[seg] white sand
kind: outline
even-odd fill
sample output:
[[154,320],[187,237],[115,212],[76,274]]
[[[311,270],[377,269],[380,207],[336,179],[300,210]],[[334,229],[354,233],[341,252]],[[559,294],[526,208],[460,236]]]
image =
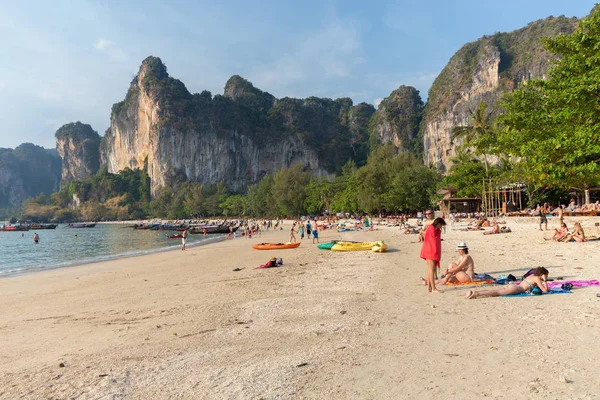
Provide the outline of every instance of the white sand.
[[[385,239],[393,251],[383,254],[364,252],[338,253],[318,250],[307,238],[298,249],[273,252],[251,250],[252,243],[288,240],[288,223],[283,230],[248,240],[242,238],[181,251],[168,252],[0,280],[0,399],[172,399],[392,399],[415,398],[464,399],[494,398],[593,399],[599,396],[600,331],[598,287],[576,289],[572,294],[515,298],[463,299],[466,287],[443,288],[445,294],[430,294],[417,282],[426,272],[416,235],[403,235],[398,228],[383,228],[379,231],[347,233],[321,232],[321,242],[337,237],[352,240]],[[475,232],[446,231],[442,264],[455,260],[454,246],[460,241],[468,242],[478,272],[521,274],[541,264],[550,270],[550,277],[563,276],[567,279],[600,279],[600,242],[562,244],[544,241],[534,218],[509,219],[513,233],[488,236]],[[253,268],[275,255],[283,257],[284,267],[262,270]],[[590,235],[597,235],[594,218],[578,218]],[[576,218],[566,218],[569,227]]]

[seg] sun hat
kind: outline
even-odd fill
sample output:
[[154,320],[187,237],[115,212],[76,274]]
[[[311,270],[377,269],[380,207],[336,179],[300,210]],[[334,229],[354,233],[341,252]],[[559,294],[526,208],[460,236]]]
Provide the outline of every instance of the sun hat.
[[463,250],[468,249],[468,247],[466,243],[465,242],[461,242],[456,246],[456,250]]
[[276,257],[272,257],[270,261],[276,261]]

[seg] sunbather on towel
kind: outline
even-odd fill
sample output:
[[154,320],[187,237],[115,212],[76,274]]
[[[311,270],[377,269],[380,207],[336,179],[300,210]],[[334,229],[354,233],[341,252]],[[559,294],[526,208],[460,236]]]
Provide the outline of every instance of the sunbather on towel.
[[492,230],[484,232],[482,233],[485,235],[497,234],[501,233],[499,225],[495,222],[494,221]]
[[548,287],[546,282],[548,277],[548,270],[543,267],[537,267],[534,272],[517,285],[518,284],[511,284],[501,289],[495,290],[477,291],[471,290],[467,292],[465,298],[470,299],[481,297],[495,297],[518,294],[532,291],[535,287],[539,287],[543,293],[548,293]]
[[[462,242],[457,245],[456,249],[459,255],[459,257],[456,263],[452,262],[449,264],[442,279],[436,280],[436,285],[445,285],[448,283],[466,283],[471,282],[475,279],[474,262],[472,258],[468,253],[468,247],[466,243]],[[420,278],[422,284],[426,285],[427,283],[424,278]]]

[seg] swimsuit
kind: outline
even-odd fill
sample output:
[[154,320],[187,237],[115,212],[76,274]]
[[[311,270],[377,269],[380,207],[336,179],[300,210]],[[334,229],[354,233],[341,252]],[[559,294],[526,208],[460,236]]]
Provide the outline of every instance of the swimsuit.
[[524,278],[523,283],[526,283],[528,285],[528,289],[525,290],[525,292],[530,292],[534,289],[535,285],[531,283],[526,279],[525,280]]

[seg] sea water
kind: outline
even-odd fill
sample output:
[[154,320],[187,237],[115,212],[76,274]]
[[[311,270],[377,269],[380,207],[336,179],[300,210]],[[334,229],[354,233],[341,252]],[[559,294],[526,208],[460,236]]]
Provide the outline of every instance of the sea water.
[[[175,235],[180,232],[168,231],[136,230],[129,226],[118,224],[99,224],[92,228],[67,228],[63,224],[52,230],[32,230],[25,232],[0,232],[0,277],[37,271],[79,265],[177,248],[181,247],[181,239],[168,239],[168,235]],[[208,235],[205,239],[202,234],[189,235],[187,246],[207,243],[224,239],[225,235]],[[33,240],[34,233],[38,234],[41,239],[36,245]]]

